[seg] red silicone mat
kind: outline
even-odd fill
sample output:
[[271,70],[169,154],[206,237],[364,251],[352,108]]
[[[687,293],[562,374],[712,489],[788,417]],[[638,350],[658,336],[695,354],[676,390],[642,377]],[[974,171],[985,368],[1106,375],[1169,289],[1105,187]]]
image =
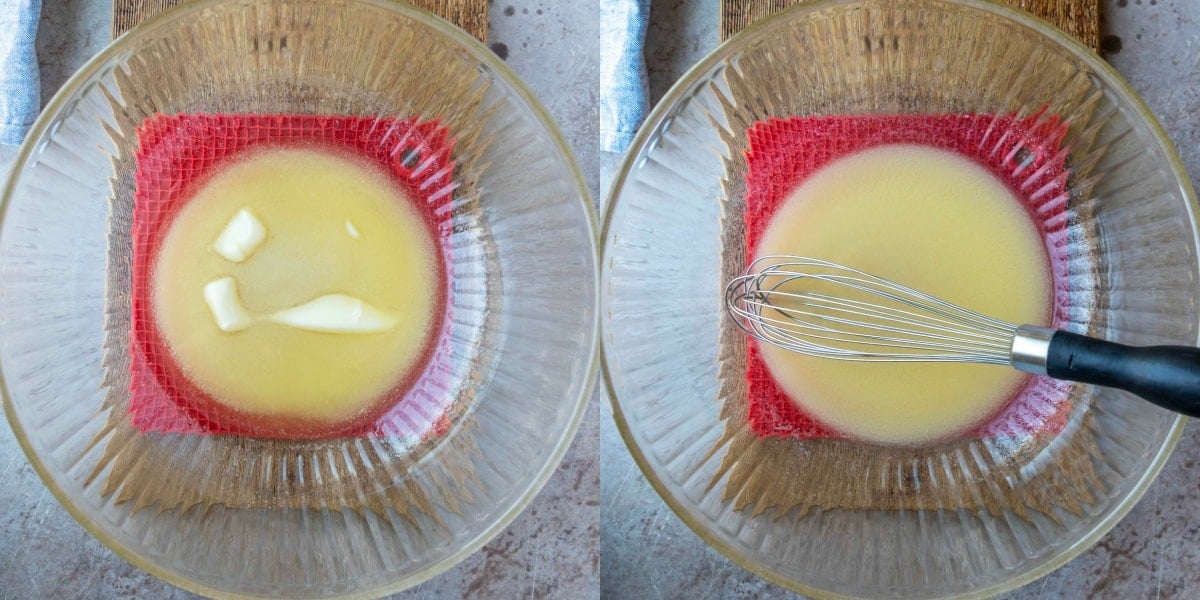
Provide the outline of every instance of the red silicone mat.
[[[445,388],[449,369],[449,315],[447,307],[454,163],[452,158],[453,140],[438,122],[366,118],[293,115],[184,115],[149,117],[138,130],[132,239],[133,244],[130,415],[135,428],[143,432],[197,434],[233,434],[270,438],[313,439],[374,434],[425,437],[441,434],[449,425],[445,416],[453,397]],[[288,145],[319,146],[363,156],[383,166],[417,204],[442,249],[442,325],[431,343],[425,364],[416,366],[413,377],[397,385],[369,414],[348,423],[320,424],[263,419],[230,411],[189,380],[172,356],[155,324],[149,299],[150,279],[155,255],[174,217],[211,175],[250,150]]]
[[[1060,146],[1067,127],[1058,118],[1041,114],[1022,119],[1004,115],[881,115],[800,117],[760,121],[749,128],[744,222],[749,263],[772,216],[794,189],[820,168],[854,152],[889,144],[922,144],[954,151],[983,165],[1006,183],[1019,199],[1045,239],[1055,285],[1056,305],[1052,325],[1059,325],[1064,319],[1067,249],[1065,237],[1067,197],[1066,150]],[[747,354],[748,420],[752,431],[761,437],[842,437],[797,407],[774,380],[751,339]],[[1022,437],[1058,432],[1066,421],[1070,410],[1067,385],[1045,377],[1030,377],[1008,405],[970,435]]]

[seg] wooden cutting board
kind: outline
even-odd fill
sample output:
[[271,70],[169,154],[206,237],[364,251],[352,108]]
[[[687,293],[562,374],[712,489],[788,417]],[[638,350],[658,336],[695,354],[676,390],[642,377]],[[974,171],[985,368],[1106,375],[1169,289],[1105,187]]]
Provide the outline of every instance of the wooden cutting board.
[[[488,0],[409,0],[412,4],[430,11],[450,21],[481,41],[486,41],[488,25]],[[112,31],[113,37],[120,35],[144,19],[188,0],[113,0],[113,10]]]
[[[1058,26],[1094,49],[1099,50],[1099,0],[1003,0],[1007,4],[1027,10]],[[784,8],[803,2],[810,2],[814,0],[722,0],[722,8],[720,18],[720,34],[723,41],[762,18]]]

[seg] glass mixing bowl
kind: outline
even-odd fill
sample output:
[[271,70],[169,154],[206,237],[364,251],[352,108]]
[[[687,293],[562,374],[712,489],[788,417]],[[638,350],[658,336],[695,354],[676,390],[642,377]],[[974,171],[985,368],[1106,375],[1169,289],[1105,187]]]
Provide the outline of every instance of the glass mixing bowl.
[[602,354],[618,427],[642,472],[670,507],[707,542],[752,572],[804,594],[883,598],[986,596],[1032,581],[1068,561],[1094,543],[1132,507],[1162,467],[1182,430],[1185,419],[1118,391],[1073,385],[1067,390],[1071,411],[1054,436],[982,437],[904,449],[844,440],[761,438],[746,430],[746,340],[723,315],[723,284],[746,265],[744,226],[748,126],[775,116],[961,114],[1009,115],[1051,128],[1065,122],[1067,206],[1052,243],[1066,250],[1055,315],[1062,327],[1128,343],[1197,344],[1200,321],[1196,200],[1187,175],[1161,126],[1125,81],[1093,52],[1041,20],[990,1],[832,0],[795,7],[742,33],[704,59],[671,89],[643,126],[615,181],[605,225],[601,274]]
[[[28,458],[57,499],[95,536],[134,564],[182,588],[217,596],[312,597],[384,594],[428,579],[475,551],[512,521],[550,477],[577,430],[597,370],[597,227],[592,203],[571,152],[541,105],[493,53],[455,27],[402,3],[366,0],[197,1],[146,22],[95,56],[52,99],[21,148],[0,199],[0,364],[5,412]],[[330,440],[271,440],[237,436],[142,432],[129,425],[130,215],[139,125],[150,115],[179,113],[297,114],[439,120],[454,140],[450,240],[449,335],[442,339],[450,364],[425,391],[453,400],[443,433],[418,439],[386,433]],[[418,401],[402,418],[430,422]]]

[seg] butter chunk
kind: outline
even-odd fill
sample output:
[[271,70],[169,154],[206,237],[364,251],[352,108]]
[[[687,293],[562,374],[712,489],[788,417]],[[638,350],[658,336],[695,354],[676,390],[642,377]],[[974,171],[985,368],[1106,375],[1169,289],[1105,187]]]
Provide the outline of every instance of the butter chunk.
[[249,327],[253,320],[242,305],[237,292],[235,280],[231,277],[225,277],[207,283],[203,289],[204,298],[219,329],[224,332],[234,332],[243,330]]
[[232,262],[240,263],[248,259],[266,239],[266,230],[263,224],[252,213],[245,209],[241,209],[237,212],[224,229],[213,245],[213,249],[224,258]]
[[299,306],[278,312],[270,318],[274,322],[296,328],[323,333],[359,334],[378,333],[392,328],[396,323],[396,317],[378,309],[358,298],[340,294],[331,294],[322,296]]

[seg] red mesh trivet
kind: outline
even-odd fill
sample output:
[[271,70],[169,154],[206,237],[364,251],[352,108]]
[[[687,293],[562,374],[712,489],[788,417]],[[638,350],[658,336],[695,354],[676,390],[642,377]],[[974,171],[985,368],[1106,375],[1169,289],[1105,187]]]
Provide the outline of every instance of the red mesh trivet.
[[[145,433],[232,434],[273,438],[309,439],[376,434],[423,438],[442,434],[448,426],[446,414],[453,396],[445,390],[449,361],[449,318],[447,304],[450,257],[453,145],[446,128],[436,122],[297,115],[207,115],[150,116],[138,130],[132,239],[133,245],[130,414],[134,426]],[[431,341],[425,363],[414,366],[412,377],[400,383],[375,405],[376,409],[352,422],[331,424],[282,419],[269,420],[237,413],[215,401],[185,377],[157,330],[149,297],[153,261],[175,215],[211,175],[249,149],[302,145],[354,152],[385,167],[416,202],[442,252],[439,301],[440,329]]]
[[[1052,326],[1059,326],[1064,320],[1067,250],[1065,237],[1067,189],[1066,151],[1060,147],[1067,128],[1057,117],[1038,115],[1019,120],[1009,116],[977,115],[897,115],[800,117],[756,122],[748,131],[745,221],[748,262],[753,259],[759,240],[776,210],[802,182],[820,168],[851,153],[886,144],[915,143],[955,151],[990,169],[1014,191],[1043,235],[1050,259],[1056,299]],[[842,437],[797,407],[773,379],[752,339],[747,352],[748,418],[752,430],[761,437]],[[1068,417],[1067,385],[1044,377],[1030,377],[1006,407],[971,435],[1023,437],[1059,431]]]

